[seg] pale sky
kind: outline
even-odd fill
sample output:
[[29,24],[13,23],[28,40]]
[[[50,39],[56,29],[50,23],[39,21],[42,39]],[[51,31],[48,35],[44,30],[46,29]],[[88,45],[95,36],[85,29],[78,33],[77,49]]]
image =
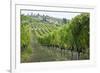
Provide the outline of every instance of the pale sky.
[[71,19],[77,15],[81,14],[79,13],[67,12],[52,12],[40,11],[33,11],[23,10],[22,9],[21,14],[25,14],[25,15],[33,13],[33,14],[37,15],[39,13],[41,15],[47,15],[52,17],[61,18]]

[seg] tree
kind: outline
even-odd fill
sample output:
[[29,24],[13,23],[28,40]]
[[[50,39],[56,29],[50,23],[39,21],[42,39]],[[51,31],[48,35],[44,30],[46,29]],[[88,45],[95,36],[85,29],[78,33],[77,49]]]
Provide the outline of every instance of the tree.
[[65,18],[63,18],[63,23],[66,24],[67,23],[67,19]]
[[46,21],[46,17],[47,16],[43,15],[43,21],[45,21],[46,23],[47,19]]
[[72,19],[71,24],[72,27],[71,30],[72,28],[71,32],[73,36],[74,46],[75,46],[74,51],[77,51],[78,53],[78,60],[80,57],[80,52],[83,52],[83,50],[86,51],[86,49],[89,49],[89,14],[87,13],[83,13],[79,15]]

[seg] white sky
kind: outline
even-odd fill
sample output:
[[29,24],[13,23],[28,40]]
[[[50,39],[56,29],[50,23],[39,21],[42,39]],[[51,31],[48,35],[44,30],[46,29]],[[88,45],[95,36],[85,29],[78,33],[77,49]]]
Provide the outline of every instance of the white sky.
[[61,18],[71,19],[77,15],[81,14],[79,13],[67,12],[52,12],[40,11],[33,11],[23,10],[22,9],[21,14],[26,14],[24,15],[31,14],[32,13],[36,15],[37,14],[39,13],[41,15],[47,15],[52,17]]

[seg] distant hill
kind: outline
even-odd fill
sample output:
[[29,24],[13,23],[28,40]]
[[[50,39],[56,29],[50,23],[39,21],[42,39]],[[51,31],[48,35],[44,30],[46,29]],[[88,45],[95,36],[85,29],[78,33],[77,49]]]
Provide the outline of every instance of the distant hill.
[[[46,22],[52,24],[58,24],[59,25],[64,23],[64,24],[68,22],[70,20],[65,18],[62,19],[53,17],[46,15],[41,15],[39,14],[35,15],[31,14],[33,15],[27,15],[30,16],[34,19],[39,20],[43,22]],[[65,21],[64,22],[64,20],[65,20]]]

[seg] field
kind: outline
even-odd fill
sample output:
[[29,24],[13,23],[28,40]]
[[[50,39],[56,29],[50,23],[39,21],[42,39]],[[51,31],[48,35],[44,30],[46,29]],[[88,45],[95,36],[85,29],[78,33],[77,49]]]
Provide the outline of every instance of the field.
[[81,13],[77,15],[71,19],[63,18],[59,18],[47,15],[42,15],[38,13],[36,14],[32,14],[32,13],[29,15],[21,14],[21,23],[20,25],[21,29],[21,34],[20,39],[21,37],[21,61],[22,63],[35,62],[40,62],[57,61],[80,60],[88,60],[90,56],[89,50],[90,52],[89,43],[89,37],[90,33],[89,24],[90,16],[89,18],[89,13]]

